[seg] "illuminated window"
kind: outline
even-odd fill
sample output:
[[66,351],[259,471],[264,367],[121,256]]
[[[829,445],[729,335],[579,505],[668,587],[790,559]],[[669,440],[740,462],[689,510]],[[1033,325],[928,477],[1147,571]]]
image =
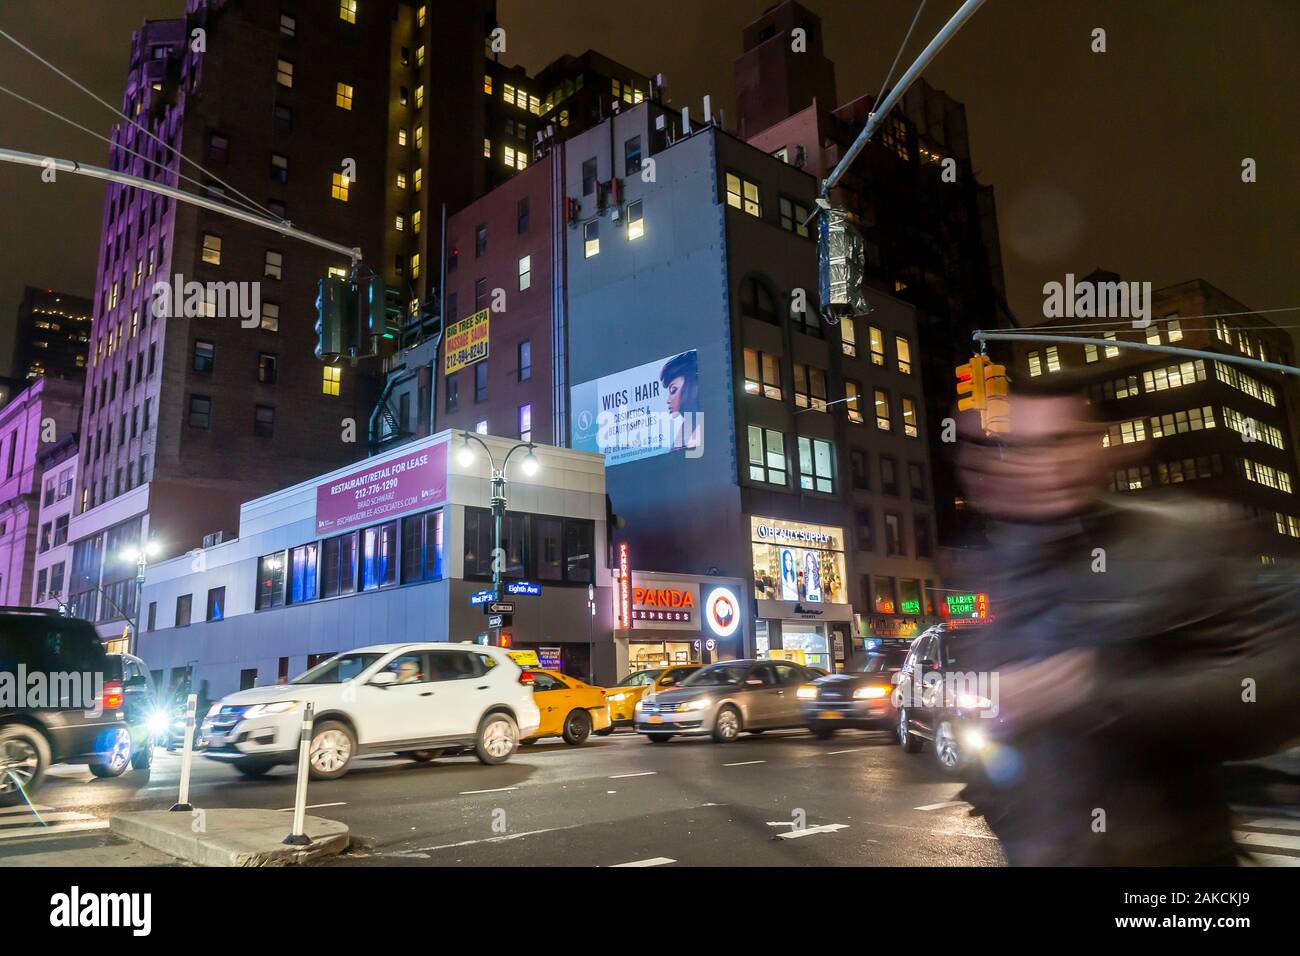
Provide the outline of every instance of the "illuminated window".
[[336,105],[346,110],[351,110],[353,98],[353,86],[340,82],[336,84]]
[[282,13],[280,17],[280,33],[287,38],[293,38],[296,33],[296,18],[291,15]]
[[484,74],[484,93],[490,96],[493,92],[493,82],[491,76]]
[[752,480],[785,486],[787,482],[787,463],[784,450],[784,436],[782,432],[751,425],[748,428],[748,450],[749,476]]
[[1031,377],[1039,377],[1042,373],[1041,356],[1037,350],[1032,350],[1027,353],[1028,370]]
[[902,336],[896,336],[896,351],[898,372],[905,374],[911,374],[912,368],[910,358],[910,344],[908,339]]
[[[206,263],[216,265],[221,265],[221,257],[222,241],[221,237],[211,234],[205,234],[203,240],[202,260]],[[111,308],[116,302],[116,285],[115,283],[113,302],[109,303]]]
[[1154,322],[1146,327],[1145,338],[1147,344],[1157,345],[1161,344],[1160,329],[1158,325]]
[[349,23],[355,23],[357,10],[357,0],[341,0],[340,5],[340,18]]
[[265,254],[264,267],[264,275],[269,278],[278,279],[282,279],[282,274],[283,258],[282,253],[274,250],[267,250]]
[[421,222],[422,216],[421,211],[418,210],[413,212],[411,216],[412,230],[415,234],[419,234],[421,230]]
[[800,481],[801,488],[830,494],[834,492],[833,446],[830,442],[800,436],[798,440],[798,450]]
[[137,335],[139,320],[139,310],[132,310],[129,329],[129,335],[133,338]]
[[903,428],[905,436],[916,438],[919,434],[915,401],[907,396],[901,399],[902,405]]
[[407,178],[405,170],[399,170],[396,175],[396,187],[404,191],[407,187]]
[[420,45],[416,51],[416,61],[417,67],[421,67],[424,65],[425,55],[425,45]]
[[521,149],[515,149],[507,145],[504,149],[504,162],[507,167],[523,170],[527,164],[527,154],[525,150]]
[[[1107,359],[1119,356],[1119,349],[1115,346],[1106,346],[1104,349],[1104,354]],[[1116,336],[1114,332],[1105,332],[1102,337],[1112,342],[1116,340]]]
[[883,431],[891,431],[891,422],[888,395],[883,389],[875,388],[874,393],[874,403],[877,428]]
[[260,320],[260,329],[271,332],[278,332],[279,326],[280,306],[274,302],[263,301]]
[[415,94],[415,104],[417,109],[422,108],[424,101],[424,85],[422,84],[416,87]]
[[1183,335],[1179,319],[1177,315],[1171,315],[1166,321],[1166,326],[1169,342],[1173,342],[1182,341]]
[[884,366],[885,362],[885,358],[883,342],[883,334],[880,329],[874,326],[869,326],[869,338],[871,358],[872,364],[879,366]]
[[414,172],[414,188],[418,193],[422,188],[422,168],[417,168]]
[[522,441],[531,441],[531,404],[525,404],[518,407],[518,419],[519,439]]
[[1057,346],[1049,346],[1046,351],[1046,363],[1047,371],[1053,373],[1061,371],[1061,365]]
[[492,150],[491,141],[488,137],[484,139],[483,152],[484,158],[491,159]]
[[584,223],[584,250],[586,258],[590,258],[599,254],[600,249],[599,236],[599,221],[594,219]]
[[758,187],[755,183],[745,180],[732,173],[726,173],[726,180],[727,200],[728,204],[749,214],[761,218],[761,206]]
[[777,400],[782,400],[780,357],[748,348],[744,352],[745,388],[747,393]]
[[1089,364],[1094,363],[1099,360],[1099,353],[1096,345],[1084,345],[1084,352],[1085,362]]
[[637,201],[629,204],[627,211],[627,234],[630,241],[640,238],[644,235],[644,223],[642,209],[642,200]]
[[826,408],[827,396],[826,377],[825,370],[797,363],[793,365],[794,401],[796,406],[824,412]]
[[541,115],[541,105],[538,97],[530,94],[528,98],[529,102],[529,110],[533,115]]
[[404,231],[405,227],[405,221],[403,215],[396,215],[394,224],[397,231]]
[[294,68],[294,64],[290,61],[280,58],[277,62],[277,83],[282,86],[289,88],[293,88]]
[[347,202],[349,197],[349,182],[347,177],[342,173],[332,173],[332,179],[331,194],[332,198],[345,202]]
[[856,333],[853,319],[848,317],[841,321],[840,325],[842,348],[843,354],[850,356],[856,356]]
[[422,4],[417,8],[417,26],[422,27],[424,26],[426,21],[427,7]]
[[327,271],[328,277],[335,278],[346,279],[348,276],[348,271],[346,268],[337,266],[330,266]]
[[423,125],[415,127],[414,131],[415,135],[414,137],[415,149],[423,149]]
[[326,366],[323,369],[323,379],[322,390],[323,394],[330,396],[339,396],[341,387],[341,366]]
[[852,381],[845,381],[845,388],[846,399],[845,404],[848,420],[861,425],[864,421],[859,402],[859,387],[857,383]]
[[525,256],[519,259],[518,271],[519,283],[519,290],[524,291],[530,288],[531,282],[531,256]]
[[418,278],[420,274],[420,254],[412,254],[410,262],[410,266],[412,278]]

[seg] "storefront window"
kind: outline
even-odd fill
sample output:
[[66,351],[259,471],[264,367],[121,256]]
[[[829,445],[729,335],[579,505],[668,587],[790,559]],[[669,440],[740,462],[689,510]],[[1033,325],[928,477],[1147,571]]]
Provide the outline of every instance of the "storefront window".
[[900,579],[898,583],[899,591],[899,613],[907,615],[920,615],[922,611],[922,601],[920,581],[912,579]]
[[396,582],[396,521],[365,529],[362,533],[362,590],[369,590],[390,585]]
[[258,587],[256,606],[257,611],[284,604],[285,564],[285,552],[278,552],[259,558]]
[[873,606],[876,613],[889,614],[897,613],[894,594],[894,578],[879,576],[873,579],[874,602]]
[[408,583],[423,580],[439,580],[443,575],[443,527],[441,511],[432,511],[402,519],[403,542],[402,547],[402,583]]
[[574,584],[593,581],[594,526],[590,521],[565,521],[565,545],[566,579]]
[[322,586],[322,593],[324,597],[353,593],[356,589],[357,571],[357,535],[355,531],[344,535],[324,540],[324,562]]
[[290,574],[289,603],[296,603],[314,600],[317,596],[318,548],[314,542],[293,548],[292,552]]
[[563,532],[563,519],[554,517],[537,516],[534,520],[536,545],[535,550],[537,565],[536,578],[545,581],[561,581],[564,577]]
[[844,582],[843,529],[827,526],[807,525],[776,519],[753,517],[751,521],[755,595],[758,599],[826,603],[848,603]]
[[822,625],[814,625],[798,624],[788,621],[783,623],[782,632],[782,643],[785,650],[802,652],[803,663],[829,671],[831,668],[828,641]]

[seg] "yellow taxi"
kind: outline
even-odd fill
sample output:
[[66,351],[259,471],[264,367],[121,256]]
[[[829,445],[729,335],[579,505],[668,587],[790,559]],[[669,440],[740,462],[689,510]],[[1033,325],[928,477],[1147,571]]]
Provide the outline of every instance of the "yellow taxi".
[[526,745],[535,743],[543,737],[561,736],[567,744],[576,745],[585,742],[594,729],[597,733],[606,732],[610,725],[610,715],[604,690],[553,670],[537,667],[525,667],[525,673],[531,677],[535,702],[542,717],[537,732],[520,742]]
[[610,734],[615,727],[633,725],[635,706],[645,695],[659,691],[674,688],[702,665],[690,664],[636,671],[624,678],[614,687],[606,689],[611,721],[610,729],[597,733]]

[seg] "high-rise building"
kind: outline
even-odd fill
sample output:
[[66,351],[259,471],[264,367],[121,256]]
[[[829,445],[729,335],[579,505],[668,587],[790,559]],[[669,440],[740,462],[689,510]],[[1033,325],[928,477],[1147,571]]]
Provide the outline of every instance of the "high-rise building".
[[[1108,424],[1097,453],[1109,461],[1108,481],[1111,492],[1143,496],[1184,485],[1195,497],[1186,503],[1228,517],[1253,521],[1276,538],[1265,559],[1300,553],[1300,470],[1297,466],[1295,416],[1299,391],[1290,377],[1270,370],[1215,359],[1130,349],[1119,346],[1016,342],[1012,376],[1030,379],[1068,373],[1082,380],[1100,419]],[[1098,338],[1174,347],[1293,365],[1293,343],[1287,332],[1204,280],[1196,279],[1152,291],[1150,326],[1097,332]],[[1122,283],[1120,275],[1097,271],[1078,281],[1077,288]],[[1097,321],[1071,317],[1050,320],[1037,328]],[[1110,296],[1108,285],[1098,295]],[[1115,326],[1131,324],[1123,318]]]
[[[382,368],[376,357],[324,366],[313,356],[317,282],[326,275],[351,275],[347,257],[223,215],[124,185],[107,189],[91,338],[69,589],[75,613],[103,623],[134,611],[133,569],[117,557],[123,547],[148,536],[168,555],[185,552],[236,528],[240,502],[361,457]],[[495,24],[494,0],[416,3],[399,0],[313,0],[286,7],[215,0],[187,0],[185,20],[149,21],[134,35],[122,109],[129,119],[114,127],[109,166],[240,205],[363,252],[358,277],[379,273],[409,308],[402,335],[416,339],[436,328],[435,289],[441,237],[430,219],[486,189],[488,163],[466,138],[466,131],[485,128],[480,88],[485,38]],[[160,140],[193,162],[184,164]]]
[[43,289],[27,286],[17,312],[13,378],[30,381],[43,376],[81,380],[85,376],[92,320],[92,302],[88,299],[49,289]]
[[[952,415],[953,393],[945,387],[954,367],[971,355],[971,331],[1009,324],[993,192],[974,175],[964,105],[920,79],[909,89],[831,193],[831,203],[848,211],[863,240],[867,284],[916,307],[919,330],[919,361],[930,387],[925,396],[935,488],[934,501],[940,542],[946,545],[964,544],[978,531],[965,511],[948,455],[952,447],[940,440],[943,419]],[[751,144],[813,175],[820,182],[830,174],[866,123],[875,95],[863,95],[838,106],[832,65],[823,55],[821,19],[794,0],[785,0],[744,29],[742,53],[735,65],[741,135]],[[804,52],[792,53],[795,42],[804,43]]]

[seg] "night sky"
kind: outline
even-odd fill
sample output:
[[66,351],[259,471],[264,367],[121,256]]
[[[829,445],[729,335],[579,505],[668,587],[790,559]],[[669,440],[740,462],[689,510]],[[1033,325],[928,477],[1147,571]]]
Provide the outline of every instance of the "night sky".
[[[1296,267],[1300,213],[1300,103],[1300,1],[1279,0],[989,0],[925,73],[928,81],[966,104],[975,168],[982,181],[995,187],[1009,302],[1023,324],[1041,320],[1043,283],[1100,266],[1160,287],[1200,276],[1254,309],[1300,306]],[[502,59],[536,70],[557,56],[593,48],[648,74],[664,72],[673,104],[697,107],[705,93],[732,116],[732,61],[740,52],[740,29],[770,5],[766,0],[498,0],[509,51]],[[8,368],[14,315],[23,284],[44,285],[89,296],[93,289],[103,186],[67,175],[46,186],[34,170],[0,164],[0,370]],[[120,101],[131,31],[142,19],[179,16],[183,0],[0,0],[0,25],[115,104]],[[841,101],[877,91],[916,8],[916,0],[809,0],[807,5],[822,16]],[[0,94],[0,145],[104,164],[108,145]],[[0,82],[106,135],[113,118],[109,112],[0,38]],[[958,6],[958,0],[929,0],[899,73]],[[1258,183],[1241,183],[1242,158],[1258,161]],[[1091,31],[1106,29],[1108,53],[1091,53]],[[1272,316],[1277,323],[1300,325],[1300,312]]]

